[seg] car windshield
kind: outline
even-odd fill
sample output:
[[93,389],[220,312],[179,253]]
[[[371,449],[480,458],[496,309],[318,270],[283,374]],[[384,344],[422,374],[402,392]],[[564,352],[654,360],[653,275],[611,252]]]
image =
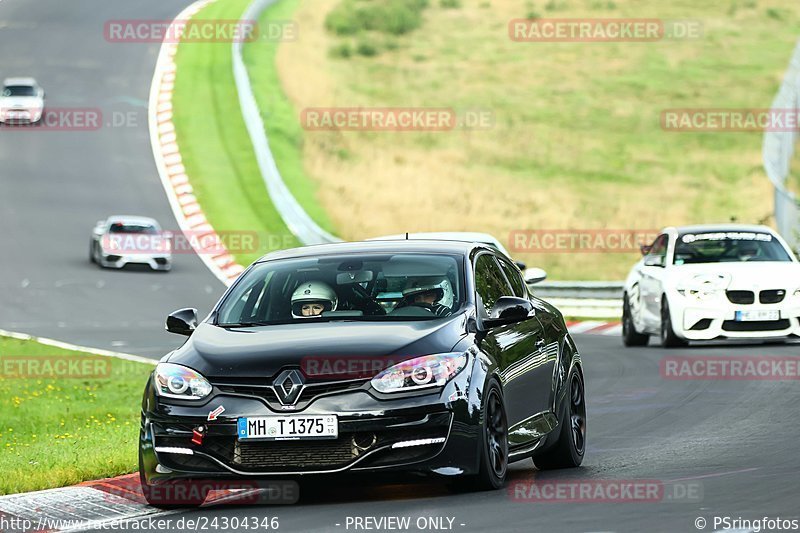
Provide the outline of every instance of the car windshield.
[[110,225],[109,230],[110,233],[135,233],[154,234],[158,232],[158,228],[152,224],[140,223],[133,223],[115,222]]
[[21,85],[10,85],[3,88],[2,96],[7,97],[28,97],[37,95],[37,91],[33,86]]
[[709,232],[707,233],[694,233],[681,235],[676,244],[674,259],[675,265],[705,263],[771,261],[784,262],[791,261],[791,257],[782,244],[775,239],[772,234],[760,232]]
[[217,326],[245,326],[339,320],[391,321],[396,320],[433,320],[451,315],[460,308],[464,300],[463,263],[460,257],[443,254],[395,253],[377,255],[367,254],[326,256],[270,261],[256,265],[246,273],[222,303],[217,316]]

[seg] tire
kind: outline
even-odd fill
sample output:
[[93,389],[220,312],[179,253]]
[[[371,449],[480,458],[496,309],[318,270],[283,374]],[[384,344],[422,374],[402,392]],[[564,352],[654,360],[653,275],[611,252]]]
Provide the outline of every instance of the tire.
[[650,335],[637,332],[631,315],[630,305],[627,294],[623,296],[622,337],[623,335],[623,342],[626,347],[645,346],[648,344]]
[[142,457],[141,448],[139,454],[139,473],[142,492],[148,504],[161,509],[176,509],[199,506],[204,502],[210,491],[208,484],[189,480],[174,480],[156,484],[147,483]]
[[480,461],[478,474],[459,479],[449,486],[454,492],[495,490],[504,487],[508,468],[508,426],[502,392],[496,378],[491,378],[487,386],[481,413],[480,441],[479,446]]
[[90,252],[89,256],[90,262],[95,264],[97,263],[95,255],[96,255],[96,246],[93,240],[90,244]]
[[661,323],[660,334],[662,346],[665,348],[683,347],[688,345],[687,341],[681,338],[676,335],[672,326],[668,303],[665,295],[662,295],[661,318]]
[[534,464],[541,470],[546,470],[577,467],[581,465],[585,454],[586,446],[586,409],[584,384],[582,375],[577,369],[573,368],[568,379],[569,387],[563,405],[560,427],[556,443],[549,449],[533,458]]

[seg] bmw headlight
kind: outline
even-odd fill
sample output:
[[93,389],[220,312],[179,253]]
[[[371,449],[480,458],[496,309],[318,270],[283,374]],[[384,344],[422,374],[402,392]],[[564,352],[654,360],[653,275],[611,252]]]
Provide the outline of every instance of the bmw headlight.
[[371,386],[381,393],[387,393],[413,391],[427,388],[443,386],[466,366],[467,360],[467,354],[463,352],[423,356],[411,359],[392,366],[381,372],[371,380]]
[[187,399],[191,400],[204,398],[212,393],[212,386],[202,375],[191,369],[180,365],[168,363],[159,363],[156,368],[154,377],[156,382],[156,393],[161,396],[170,398]]
[[698,301],[704,301],[716,298],[720,293],[726,289],[730,283],[730,277],[719,274],[701,274],[688,279],[678,286],[678,292],[685,297]]

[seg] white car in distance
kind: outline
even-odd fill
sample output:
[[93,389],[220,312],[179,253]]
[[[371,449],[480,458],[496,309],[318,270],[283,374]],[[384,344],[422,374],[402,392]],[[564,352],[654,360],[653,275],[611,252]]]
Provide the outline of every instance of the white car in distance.
[[0,123],[9,124],[35,124],[40,122],[44,113],[45,97],[45,92],[35,79],[30,77],[18,77],[14,78],[6,78],[0,91]]

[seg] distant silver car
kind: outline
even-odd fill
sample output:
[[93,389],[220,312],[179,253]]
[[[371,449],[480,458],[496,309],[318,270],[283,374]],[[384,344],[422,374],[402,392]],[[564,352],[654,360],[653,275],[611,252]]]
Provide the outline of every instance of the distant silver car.
[[0,92],[0,123],[33,124],[40,122],[43,116],[45,101],[45,92],[35,79],[30,77],[16,77],[14,78],[6,78],[3,82],[3,86]]
[[371,238],[366,240],[400,240],[404,239],[415,240],[438,240],[468,242],[475,242],[487,245],[492,248],[499,251],[508,258],[511,259],[522,272],[525,278],[528,283],[537,283],[546,279],[546,272],[539,268],[526,268],[526,264],[522,262],[513,260],[509,252],[497,238],[490,234],[479,232],[454,232],[425,232],[402,234],[390,235]]
[[168,232],[164,232],[156,220],[147,217],[114,215],[105,220],[98,221],[92,232],[90,247],[90,260],[102,267],[120,269],[130,264],[148,265],[152,270],[169,271],[172,265],[171,236]]

